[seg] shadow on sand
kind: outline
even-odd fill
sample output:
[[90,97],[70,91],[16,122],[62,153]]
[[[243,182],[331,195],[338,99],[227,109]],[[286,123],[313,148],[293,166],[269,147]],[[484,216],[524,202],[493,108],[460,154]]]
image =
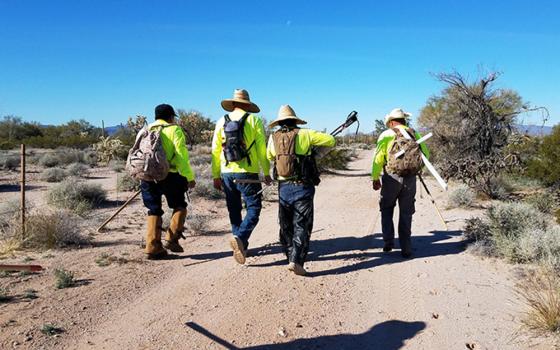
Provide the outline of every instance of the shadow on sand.
[[227,349],[234,350],[244,349],[247,350],[280,350],[284,349],[297,350],[319,349],[324,350],[363,350],[372,349],[395,350],[404,348],[406,340],[412,339],[420,332],[426,328],[425,322],[408,322],[397,320],[391,320],[377,324],[364,333],[358,334],[341,334],[294,340],[286,343],[270,344],[259,345],[242,348],[238,347],[215,335],[199,325],[193,322],[187,322],[186,326]]

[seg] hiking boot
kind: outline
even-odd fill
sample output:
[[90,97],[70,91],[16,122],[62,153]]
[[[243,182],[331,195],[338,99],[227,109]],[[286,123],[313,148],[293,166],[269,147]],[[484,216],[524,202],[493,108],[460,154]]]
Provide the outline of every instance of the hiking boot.
[[184,252],[184,250],[179,243],[179,238],[184,238],[183,234],[185,220],[187,213],[186,209],[181,208],[174,211],[171,220],[170,225],[166,233],[166,237],[164,243],[163,241],[163,246],[170,251],[179,253]]
[[230,240],[230,245],[233,251],[233,256],[236,262],[243,265],[245,263],[246,257],[246,253],[243,242],[242,241],[239,237],[235,236],[233,236]]
[[147,221],[146,244],[145,251],[148,259],[159,259],[166,256],[167,252],[164,248],[161,241],[161,230],[162,220],[160,216],[155,216],[151,215],[147,217]]
[[402,250],[401,252],[401,256],[406,259],[408,259],[412,257],[412,251],[408,250]]
[[290,262],[288,265],[288,270],[299,276],[305,276],[307,273],[303,266],[293,262]]
[[394,243],[392,242],[385,242],[383,248],[383,252],[390,252],[392,251],[394,247]]

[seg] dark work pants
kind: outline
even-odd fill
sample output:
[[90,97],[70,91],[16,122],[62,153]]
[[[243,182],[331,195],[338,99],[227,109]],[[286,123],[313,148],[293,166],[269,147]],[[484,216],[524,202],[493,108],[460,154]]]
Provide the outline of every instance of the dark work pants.
[[[258,223],[260,214],[262,207],[262,194],[257,194],[262,188],[261,183],[242,184],[233,182],[236,179],[248,179],[259,180],[258,174],[248,173],[222,173],[222,181],[223,187],[226,197],[226,202],[233,234],[241,239],[246,249],[248,248],[249,239],[254,229]],[[242,210],[243,206],[242,199],[246,205],[246,215],[242,219]]]
[[186,178],[185,178],[177,173],[170,172],[164,180],[156,182],[141,181],[140,185],[143,202],[148,211],[148,215],[162,216],[164,212],[162,209],[162,196],[163,194],[166,198],[168,206],[173,209],[186,208],[187,204],[185,200]]
[[411,234],[412,218],[415,211],[416,177],[415,175],[400,177],[388,174],[382,175],[382,182],[380,202],[381,219],[383,236],[384,241],[388,243],[393,243],[395,233],[393,219],[394,209],[398,201],[399,207],[399,219],[398,228],[399,242],[402,250],[411,250]]
[[314,209],[313,204],[315,189],[313,185],[286,182],[279,185],[279,208],[280,234],[280,242],[289,261],[299,264],[303,266],[309,250],[309,243],[313,225],[313,213]]

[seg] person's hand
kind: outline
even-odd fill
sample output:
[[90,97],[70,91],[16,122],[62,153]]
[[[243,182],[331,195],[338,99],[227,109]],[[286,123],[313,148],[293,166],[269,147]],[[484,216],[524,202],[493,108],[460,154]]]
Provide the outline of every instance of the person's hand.
[[213,186],[216,190],[221,191],[222,191],[222,182],[220,178],[217,178],[213,179]]
[[264,177],[264,181],[265,185],[270,186],[272,183],[273,182],[271,177],[268,175]]
[[373,188],[375,191],[379,191],[377,190],[381,189],[381,181],[379,180],[374,180],[373,183]]
[[195,180],[191,180],[193,181],[189,181],[187,185],[187,187],[189,190],[193,189],[196,185],[196,184]]

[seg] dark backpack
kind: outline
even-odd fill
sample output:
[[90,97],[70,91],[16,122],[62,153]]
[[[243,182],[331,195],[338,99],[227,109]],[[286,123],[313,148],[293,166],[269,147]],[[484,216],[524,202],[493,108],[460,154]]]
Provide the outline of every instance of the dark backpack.
[[253,141],[249,147],[246,147],[246,143],[244,139],[244,128],[246,120],[249,117],[250,113],[245,113],[241,119],[237,121],[232,120],[227,113],[224,117],[225,120],[224,125],[225,141],[222,146],[227,165],[230,162],[238,162],[247,157],[248,164],[251,165],[251,161],[249,155],[249,151],[256,141]]
[[[421,170],[423,166],[422,153],[420,146],[416,141],[415,136],[415,131],[412,129],[403,130],[409,134],[411,138],[406,138],[397,127],[392,130],[397,134],[390,150],[388,150],[388,156],[386,170],[390,173],[400,176],[417,175]],[[397,157],[395,156],[401,151],[405,153]]]

